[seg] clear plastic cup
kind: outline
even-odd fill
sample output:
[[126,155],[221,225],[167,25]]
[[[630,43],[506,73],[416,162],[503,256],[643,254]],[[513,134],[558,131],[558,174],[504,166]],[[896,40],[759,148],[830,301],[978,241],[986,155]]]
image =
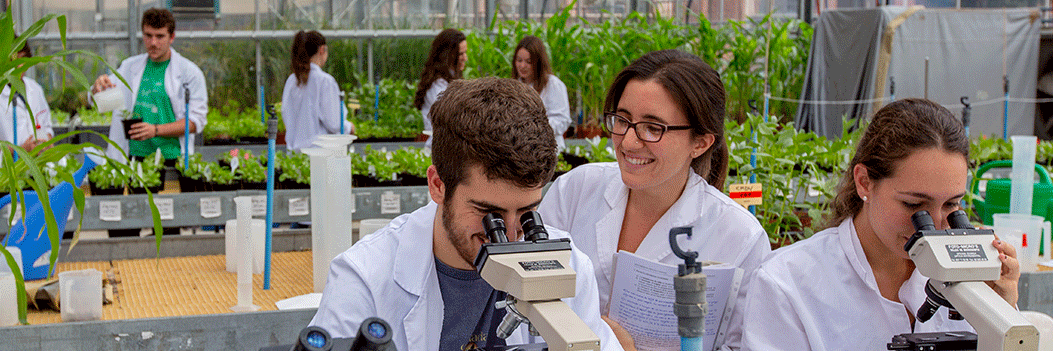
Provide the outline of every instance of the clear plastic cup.
[[58,274],[60,287],[60,303],[61,317],[64,322],[100,320],[102,316],[102,272],[94,269],[62,272]]
[[104,90],[94,94],[92,98],[96,104],[97,108],[99,112],[112,112],[124,106],[124,94],[119,88],[110,88],[110,89]]

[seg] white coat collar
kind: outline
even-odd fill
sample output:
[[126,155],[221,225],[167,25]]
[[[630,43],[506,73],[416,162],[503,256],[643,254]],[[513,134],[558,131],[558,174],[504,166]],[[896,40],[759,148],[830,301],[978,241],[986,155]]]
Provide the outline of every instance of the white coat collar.
[[[705,180],[694,172],[690,172],[684,191],[675,203],[654,225],[637,249],[636,254],[659,261],[673,254],[668,239],[668,234],[671,228],[682,226],[691,226],[702,214],[705,195],[708,184]],[[608,182],[604,193],[604,197],[609,207],[609,211],[596,225],[596,236],[598,252],[617,252],[618,237],[624,218],[629,190],[624,184],[618,171],[618,177],[613,177]],[[608,278],[612,278],[611,265],[603,265],[603,269]],[[705,235],[705,233],[692,233],[692,237],[699,235]],[[683,245],[687,238],[682,238],[678,240]]]
[[403,264],[396,265],[394,277],[399,286],[408,292],[417,296],[421,296],[428,278],[437,279],[435,272],[433,246],[433,239],[434,220],[438,204],[429,201],[429,203],[411,215],[410,219],[404,224],[402,229],[396,232],[397,250],[396,257],[403,261]]
[[404,262],[395,266],[394,281],[408,293],[417,296],[416,302],[403,319],[401,334],[407,336],[408,350],[423,350],[432,348],[439,343],[441,331],[441,323],[433,323],[437,320],[441,321],[444,317],[444,307],[435,266],[432,240],[437,204],[429,201],[427,205],[409,215],[402,228],[395,233],[397,243],[396,256]]

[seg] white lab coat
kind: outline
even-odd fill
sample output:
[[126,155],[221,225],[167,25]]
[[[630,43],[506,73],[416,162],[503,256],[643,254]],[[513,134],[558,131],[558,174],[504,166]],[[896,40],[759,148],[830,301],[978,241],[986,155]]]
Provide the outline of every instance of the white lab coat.
[[565,85],[560,79],[555,76],[550,74],[546,85],[539,94],[547,113],[548,120],[550,125],[553,129],[557,144],[560,150],[565,148],[565,141],[563,135],[567,130],[572,121],[570,116],[570,112],[567,89]]
[[[25,77],[21,78],[26,88],[25,102],[18,100],[14,102],[16,107],[15,111],[18,119],[17,130],[18,142],[13,141],[14,135],[12,131],[12,105],[8,103],[10,96],[10,87],[4,87],[0,95],[0,102],[3,106],[0,110],[0,136],[6,141],[21,145],[36,132],[36,139],[45,139],[49,136],[54,136],[50,109],[42,88],[36,81],[30,78]],[[37,124],[33,124],[26,107],[27,102],[31,108]]]
[[[435,267],[432,240],[437,204],[429,201],[429,204],[411,213],[398,216],[386,227],[363,239],[333,260],[318,310],[310,324],[323,327],[335,338],[356,336],[360,322],[369,317],[381,317],[391,326],[397,350],[437,350],[444,316],[444,305]],[[603,350],[622,350],[608,325],[600,319],[595,282],[588,274],[577,274],[577,297],[563,299],[600,338]],[[575,248],[571,261],[572,268],[577,272],[590,272],[591,264],[587,257]],[[524,325],[506,341],[510,345],[531,343]],[[549,227],[550,238],[566,237],[566,233]]]
[[926,323],[916,322],[912,331],[907,310],[914,314],[925,300],[924,285],[928,280],[916,270],[899,291],[901,303],[888,300],[881,296],[872,270],[863,251],[851,218],[843,221],[838,227],[826,229],[805,240],[775,251],[757,269],[750,285],[744,308],[742,350],[885,350],[894,335],[916,332],[974,331],[967,322],[947,319],[947,309],[941,309]]
[[[303,86],[297,85],[297,79],[295,74],[291,74],[285,84],[282,99],[282,115],[286,130],[285,138],[287,149],[296,150],[311,147],[316,137],[325,134],[339,134],[341,125],[341,110],[346,110],[339,96],[340,91],[338,85],[333,77],[321,69],[318,65],[311,63],[307,82]],[[352,127],[351,122],[343,120],[344,134],[350,134]]]
[[[185,118],[187,110],[184,89],[184,85],[190,89],[189,118],[196,126],[196,132],[192,130],[189,139],[189,153],[194,154],[194,139],[196,134],[204,130],[207,123],[208,99],[205,80],[202,72],[199,67],[178,53],[175,49],[171,49],[171,61],[166,70],[164,80],[165,90],[170,99],[174,114],[177,121]],[[125,99],[124,108],[129,111],[133,111],[148,56],[146,53],[124,59],[117,70],[130,86],[130,90],[114,75],[110,75],[110,80],[115,84],[117,89],[121,89]],[[124,133],[123,125],[120,118],[120,113],[115,112],[112,118],[108,137],[126,151],[128,150],[128,141]],[[107,156],[114,159],[123,160],[121,152],[110,145],[107,150]],[[185,142],[182,135],[179,139],[181,151]]]
[[[430,117],[430,110],[433,104],[437,101],[439,97],[449,86],[449,82],[443,78],[437,78],[431,85],[426,92],[426,94],[421,109],[423,120],[423,131],[430,131],[433,129]],[[430,144],[430,137],[429,139],[429,146]]]
[[[749,275],[770,251],[770,245],[766,234],[754,216],[696,174],[691,172],[683,193],[674,205],[659,219],[639,246],[635,253],[649,259],[668,264],[681,264],[683,260],[675,256],[669,244],[668,235],[671,228],[685,226],[693,227],[691,238],[679,236],[678,243],[682,249],[699,252],[699,259],[723,262],[742,268]],[[568,231],[577,246],[595,263],[595,276],[597,280],[602,314],[608,315],[613,276],[613,258],[617,248],[629,192],[622,181],[618,163],[587,163],[556,179],[545,195],[539,209],[544,223]]]

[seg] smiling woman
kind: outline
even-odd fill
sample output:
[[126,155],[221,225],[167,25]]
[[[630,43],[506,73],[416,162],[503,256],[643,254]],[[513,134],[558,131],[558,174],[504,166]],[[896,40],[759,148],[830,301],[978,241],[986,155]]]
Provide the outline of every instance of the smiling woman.
[[[621,71],[608,91],[605,107],[605,124],[611,134],[617,163],[593,163],[578,167],[557,179],[547,193],[539,209],[548,224],[567,231],[597,267],[595,274],[600,290],[600,308],[605,315],[608,311],[613,277],[613,255],[620,250],[633,252],[648,259],[670,264],[681,262],[669,248],[668,233],[674,227],[692,227],[695,235],[678,239],[680,247],[698,252],[699,259],[723,262],[742,268],[749,274],[770,250],[767,237],[756,218],[721,192],[727,172],[728,154],[724,133],[725,102],[724,89],[718,73],[696,56],[675,50],[664,50],[646,54]],[[631,340],[621,340],[626,347]]]
[[[966,187],[969,147],[963,126],[946,108],[927,100],[907,99],[891,103],[876,113],[857,146],[856,152],[839,185],[829,228],[805,240],[775,252],[758,268],[753,279],[747,283],[749,293],[743,304],[745,320],[742,325],[741,345],[743,349],[825,350],[834,349],[870,350],[883,349],[895,334],[972,330],[968,322],[952,320],[947,314],[937,314],[931,321],[918,321],[913,314],[926,300],[924,286],[928,279],[919,273],[903,248],[907,238],[915,231],[910,218],[916,211],[925,210],[932,214],[937,229],[948,228],[946,216],[958,208]],[[993,244],[1000,252],[1002,271],[1000,279],[989,284],[1011,305],[1016,304],[1019,269],[1014,248],[997,239]]]

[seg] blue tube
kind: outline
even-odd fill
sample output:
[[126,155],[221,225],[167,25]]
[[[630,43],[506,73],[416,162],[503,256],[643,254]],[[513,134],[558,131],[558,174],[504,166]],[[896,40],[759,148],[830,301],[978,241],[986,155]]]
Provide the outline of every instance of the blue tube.
[[340,117],[339,122],[340,134],[344,134],[345,130],[343,122],[345,121],[344,108],[344,103],[343,96],[342,92],[339,99],[339,104],[338,108]]
[[184,157],[184,171],[188,171],[189,159],[189,134],[190,136],[189,127],[189,109],[190,93],[188,87],[184,86],[185,90],[185,105],[184,128],[184,149],[183,153]]
[[[17,100],[14,100],[12,106],[12,127],[13,135],[12,144],[19,145],[18,141],[17,124]],[[16,161],[18,160],[18,156],[17,152],[13,152],[13,160]]]
[[681,337],[681,351],[697,351],[703,349],[703,338],[699,337],[689,338]]
[[270,290],[270,284],[271,261],[272,239],[273,215],[274,181],[275,147],[275,140],[273,137],[268,139],[268,155],[267,178],[267,193],[266,216],[265,264],[263,286],[263,290]]
[[266,124],[267,122],[265,113],[264,92],[264,86],[261,85],[259,88],[259,100],[258,98],[259,103],[261,119],[261,123],[262,123]]
[[[753,147],[751,151],[750,160],[750,165],[755,169],[750,172],[749,183],[756,183],[756,175],[755,171],[757,164],[757,156],[756,158],[757,148]],[[756,205],[749,205],[748,208],[749,212],[754,215],[756,214]],[[755,144],[757,142],[756,131],[752,129],[751,134],[751,139]]]
[[1008,140],[1008,124],[1009,102],[1009,95],[1006,91],[1005,96],[1003,116],[1003,139]]
[[375,96],[374,105],[374,120],[375,122],[379,120],[379,98],[380,96],[379,89],[378,85],[374,83]]

